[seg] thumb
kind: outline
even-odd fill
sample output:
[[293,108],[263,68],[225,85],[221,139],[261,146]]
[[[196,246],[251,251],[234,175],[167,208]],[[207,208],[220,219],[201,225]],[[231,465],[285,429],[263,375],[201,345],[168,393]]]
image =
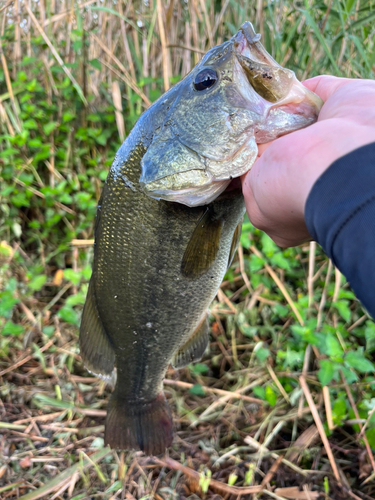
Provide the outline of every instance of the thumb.
[[315,93],[325,102],[326,102],[331,95],[337,91],[340,87],[344,86],[353,81],[353,79],[345,78],[341,78],[328,75],[322,75],[303,81],[303,85],[310,90]]

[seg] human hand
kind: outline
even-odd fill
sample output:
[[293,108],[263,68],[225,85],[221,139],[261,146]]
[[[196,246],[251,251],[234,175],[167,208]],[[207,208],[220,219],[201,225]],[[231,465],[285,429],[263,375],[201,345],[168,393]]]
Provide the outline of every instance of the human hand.
[[322,98],[324,103],[316,123],[308,127],[277,139],[267,144],[259,145],[259,157],[250,171],[241,178],[247,213],[254,226],[264,231],[281,247],[295,246],[311,239],[306,226],[304,216],[305,205],[309,194],[315,182],[320,176],[335,160],[360,147],[375,141],[375,81],[347,79],[330,76],[320,76],[304,81],[304,85]]

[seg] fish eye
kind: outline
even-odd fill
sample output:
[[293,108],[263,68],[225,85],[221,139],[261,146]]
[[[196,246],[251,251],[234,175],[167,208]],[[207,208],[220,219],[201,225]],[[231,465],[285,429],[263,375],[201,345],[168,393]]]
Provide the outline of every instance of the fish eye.
[[211,87],[217,82],[218,78],[216,71],[212,69],[206,68],[199,72],[196,76],[193,83],[194,87],[197,91],[202,91],[207,89]]

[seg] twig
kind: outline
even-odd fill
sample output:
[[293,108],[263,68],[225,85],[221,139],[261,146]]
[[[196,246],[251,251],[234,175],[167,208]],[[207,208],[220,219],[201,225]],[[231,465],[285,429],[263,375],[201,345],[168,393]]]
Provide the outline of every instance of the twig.
[[166,91],[170,88],[169,81],[169,73],[168,54],[166,37],[163,20],[163,9],[162,5],[161,0],[157,0],[157,10],[158,22],[160,38],[162,49],[163,75],[164,81],[164,91]]
[[331,260],[329,260],[329,262],[326,277],[324,286],[319,307],[317,319],[317,329],[319,329],[321,325],[322,319],[323,310],[326,302],[327,287],[329,282],[330,277],[333,265]]
[[313,291],[314,293],[313,286],[314,282],[313,280],[315,264],[316,241],[312,241],[311,243],[310,241],[309,263],[309,271],[307,283],[308,289],[308,308],[310,308],[312,304],[313,300]]
[[170,48],[179,48],[202,54],[204,54],[207,52],[198,48],[180,44],[168,44],[167,47]]
[[[194,426],[199,422],[205,417],[211,413],[218,407],[224,404],[232,398],[232,392],[228,392],[230,393],[223,396],[213,403],[207,408],[203,412],[191,425]],[[261,385],[268,377],[266,376],[256,380],[250,384],[236,391],[239,394],[241,394],[252,388],[252,387]]]
[[[287,301],[300,324],[302,326],[305,324],[299,312],[289,294],[284,285],[278,277],[272,268],[266,263],[264,265],[265,268],[277,285]],[[263,256],[256,247],[252,245],[250,248],[253,253],[258,257],[264,260]]]
[[364,322],[369,317],[365,314],[362,316],[351,325],[347,330],[349,332],[351,331],[358,326]]
[[0,8],[0,13],[4,10],[8,8],[14,1],[15,0],[9,0],[7,4],[6,4]]
[[[257,493],[261,492],[264,488],[260,486],[241,487],[231,486],[211,478],[209,486],[211,489],[221,493],[233,495],[241,495]],[[197,482],[198,484],[201,477],[201,474],[194,470],[181,464],[178,462],[166,456],[161,459],[154,458],[154,461],[159,464],[173,470],[178,470]]]
[[336,427],[333,423],[332,416],[332,412],[328,386],[323,386],[323,396],[326,413],[326,416],[329,430],[332,430]]
[[24,6],[37,29],[50,49],[52,53],[61,66],[63,70],[66,74],[73,85],[85,106],[88,106],[88,103],[85,97],[81,88],[73,76],[56,50],[49,39],[33,13],[30,8],[27,2],[25,2]]
[[[306,378],[306,376],[308,369],[310,360],[311,352],[312,349],[311,344],[308,344],[305,351],[303,369],[302,368],[302,373]],[[298,418],[301,418],[304,402],[304,395],[302,391],[300,398],[298,412]]]
[[277,471],[283,460],[283,455],[280,455],[275,461],[272,465],[271,467],[266,474],[261,483],[262,488],[266,488],[267,484],[270,482]]
[[224,302],[230,308],[233,313],[237,313],[237,309],[235,307],[229,299],[221,289],[220,287],[217,292],[217,296],[220,302]]
[[[341,373],[341,377],[343,381],[345,389],[347,394],[356,418],[358,421],[358,425],[361,432],[362,429],[362,425],[360,421],[360,416],[356,405],[351,392],[343,374],[344,373]],[[366,450],[368,454],[370,462],[374,472],[375,474],[375,463],[374,459],[366,434],[362,434],[362,438],[365,444]]]
[[331,465],[336,481],[341,484],[341,480],[329,442],[325,433],[324,428],[322,423],[318,412],[305,379],[302,375],[299,380],[309,406],[316,425],[317,427]]
[[[257,398],[246,396],[240,393],[240,391],[233,392],[215,388],[211,388],[204,386],[202,387],[205,392],[222,395],[231,398],[241,399],[245,401],[251,402],[253,403],[264,404],[264,401]],[[170,385],[180,387],[186,389],[190,389],[195,385],[190,383],[184,382],[178,380],[164,379],[164,385]],[[241,390],[248,389],[245,388]]]
[[131,76],[128,72],[124,66],[117,57],[113,54],[111,52],[105,45],[94,33],[90,32],[90,35],[94,40],[100,47],[117,65],[123,73],[123,77],[126,81],[129,86],[139,95],[148,108],[151,104],[151,102],[148,98],[143,92],[143,91],[138,88],[137,84],[133,80]]
[[[33,355],[29,355],[24,358],[15,363],[15,364],[0,372],[0,377],[10,372],[26,363],[35,357]],[[40,352],[42,352],[49,348],[54,342],[54,340],[50,340],[47,344],[40,348]]]
[[238,249],[238,253],[240,265],[240,269],[241,275],[247,288],[251,294],[254,293],[249,280],[246,273],[245,268],[244,262],[243,249],[241,244],[239,244]]
[[[263,445],[250,436],[246,436],[244,439],[244,442],[249,445],[256,449],[257,451],[261,451],[262,449],[263,454],[268,453],[272,458],[276,459],[280,458],[278,454],[269,450]],[[309,471],[304,470],[299,467],[288,460],[284,458],[283,457],[282,462],[282,463],[290,468],[299,474],[306,476],[309,474]],[[311,471],[311,473],[313,472],[317,472],[315,471]]]
[[83,247],[88,246],[92,246],[94,243],[94,239],[74,239],[71,241],[71,245],[76,246]]
[[290,404],[290,399],[288,395],[280,382],[277,377],[274,371],[270,365],[268,364],[267,363],[267,368],[272,378],[280,392],[288,404]]

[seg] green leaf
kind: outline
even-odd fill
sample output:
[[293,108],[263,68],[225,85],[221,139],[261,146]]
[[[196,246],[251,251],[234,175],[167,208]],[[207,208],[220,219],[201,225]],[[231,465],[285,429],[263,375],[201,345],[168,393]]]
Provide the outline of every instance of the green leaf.
[[45,275],[38,275],[40,276],[35,276],[28,285],[30,289],[34,291],[38,291],[42,288],[45,283],[47,279],[47,276]]
[[47,326],[44,326],[42,330],[45,335],[50,338],[53,335],[55,331],[55,327],[51,325]]
[[238,477],[235,473],[231,473],[228,478],[228,484],[229,486],[233,486],[236,482],[238,478]]
[[92,272],[92,267],[90,266],[86,266],[86,267],[82,269],[82,275],[85,280],[89,280],[91,278]]
[[350,320],[351,316],[351,311],[349,307],[350,304],[348,300],[343,299],[332,303],[333,307],[335,307],[342,318],[347,322]]
[[205,396],[205,392],[201,384],[194,384],[189,390],[189,392],[197,396],[201,396],[201,397]]
[[73,283],[73,285],[77,285],[80,283],[81,277],[82,275],[80,271],[75,271],[72,269],[68,268],[63,271],[64,277],[69,281]]
[[285,306],[279,303],[277,303],[273,308],[278,316],[283,318],[287,316],[289,312],[289,309]]
[[208,366],[202,363],[195,363],[197,364],[190,365],[192,373],[199,374],[205,373],[209,370]]
[[355,372],[351,369],[344,366],[342,368],[341,367],[342,373],[347,383],[350,384],[357,382],[359,378]]
[[258,271],[263,268],[265,262],[264,259],[263,259],[259,257],[254,254],[251,254],[250,258],[249,263],[250,270],[252,273]]
[[287,270],[291,270],[291,266],[289,260],[285,257],[284,256],[282,252],[277,252],[272,256],[270,260],[273,266],[274,266]]
[[340,357],[343,355],[343,351],[341,346],[337,339],[333,334],[329,333],[330,334],[327,334],[323,337],[324,341],[324,346],[321,346],[322,351],[326,354],[332,358],[335,358]]
[[329,360],[321,360],[320,363],[320,368],[318,372],[318,376],[319,380],[323,386],[324,386],[329,384],[333,378],[334,374],[334,367],[333,363]]
[[253,392],[256,397],[263,400],[266,400],[266,392],[264,388],[260,386],[256,386],[254,387],[253,388]]
[[33,398],[33,400],[36,404],[39,407],[47,405],[50,406],[65,409],[70,409],[74,408],[74,403],[72,402],[67,401],[59,400],[52,398],[40,393],[36,393]]
[[4,326],[1,332],[2,335],[12,335],[16,336],[24,332],[24,329],[22,325],[16,324],[11,321],[7,321]]
[[260,361],[264,361],[270,356],[270,352],[268,348],[260,347],[255,350],[254,348],[254,351],[256,356]]
[[19,303],[19,299],[18,298],[14,298],[11,292],[6,290],[7,291],[0,292],[0,316],[7,318],[11,317],[12,310],[15,304]]
[[370,372],[374,372],[375,368],[373,364],[367,359],[366,359],[362,349],[355,351],[351,351],[347,353],[345,357],[345,361],[346,365],[357,370],[362,373]]
[[341,425],[342,421],[346,418],[347,412],[347,410],[345,400],[344,400],[340,398],[335,400],[333,405],[332,408],[332,416],[334,424],[339,425]]
[[275,405],[277,401],[277,396],[275,392],[273,390],[271,386],[267,386],[265,392],[265,398],[268,403],[272,406],[276,406]]
[[304,15],[307,22],[313,30],[316,37],[319,41],[322,47],[336,72],[337,75],[341,75],[341,72],[337,65],[335,60],[332,54],[332,50],[328,47],[325,39],[321,33],[319,28],[314,20],[310,14],[307,10],[299,9],[302,14]]
[[268,257],[270,257],[274,255],[274,253],[278,251],[278,248],[271,238],[265,233],[263,233],[261,237],[262,250],[264,254]]
[[69,307],[63,307],[58,311],[58,316],[64,321],[68,323],[74,324],[78,324],[78,317],[76,311]]
[[38,128],[37,122],[33,119],[28,119],[23,122],[23,126],[25,129],[32,130],[37,130]]
[[58,123],[53,121],[48,123],[43,126],[43,130],[46,135],[48,135],[54,130],[55,130],[58,125]]
[[242,231],[240,238],[240,243],[244,249],[249,249],[251,245],[250,238],[250,234]]
[[102,66],[99,60],[95,58],[96,59],[91,59],[89,62],[94,68],[100,71],[102,68]]
[[372,321],[367,321],[366,324],[365,332],[366,344],[366,350],[367,352],[371,352],[375,350],[375,323]]
[[375,428],[371,428],[373,429],[370,429],[365,432],[368,442],[370,446],[374,451],[375,447]]
[[104,492],[106,493],[110,493],[116,491],[123,488],[123,482],[119,480],[117,480]]

